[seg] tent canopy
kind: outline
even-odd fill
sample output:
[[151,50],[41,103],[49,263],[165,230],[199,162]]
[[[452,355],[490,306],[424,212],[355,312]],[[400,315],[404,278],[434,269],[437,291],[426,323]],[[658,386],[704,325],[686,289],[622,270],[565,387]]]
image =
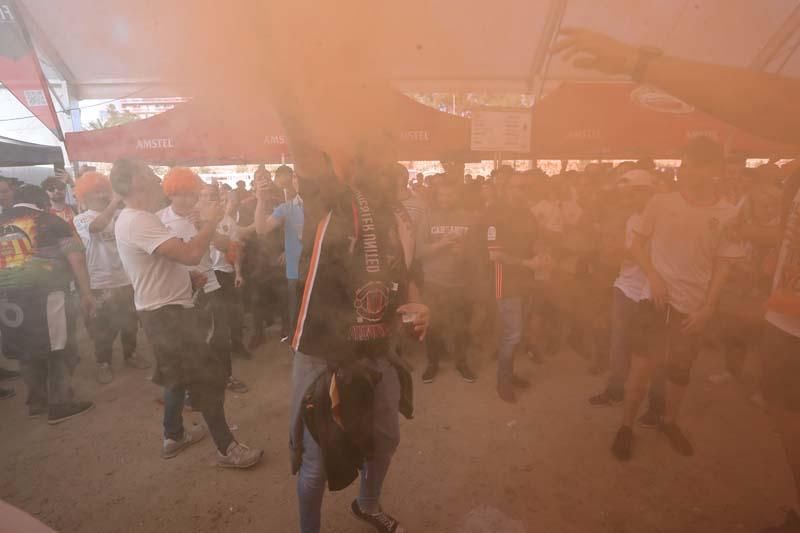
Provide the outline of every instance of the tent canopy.
[[[800,53],[796,53],[800,26],[800,0],[694,0],[686,3],[673,0],[496,0],[490,4],[457,0],[408,0],[382,3],[364,15],[361,23],[376,28],[374,42],[360,43],[374,53],[398,88],[408,91],[463,91],[536,92],[537,83],[549,80],[605,79],[600,74],[577,70],[548,53],[555,33],[562,27],[588,27],[628,42],[658,46],[668,54],[728,65],[747,66],[800,78]],[[164,86],[164,68],[181,58],[168,45],[178,32],[186,32],[185,39],[208,39],[225,45],[227,28],[220,27],[217,34],[199,35],[193,32],[193,17],[241,12],[242,19],[260,24],[278,0],[268,0],[257,13],[249,1],[187,3],[181,0],[122,0],[53,2],[49,0],[18,0],[41,56],[64,76],[78,98],[118,98],[134,93],[138,96],[176,95],[176,88]],[[52,31],[68,21],[70,31]],[[213,77],[214,63],[208,64],[208,75]]]
[[[223,113],[215,106],[198,101],[190,101],[153,117],[114,127],[66,134],[66,150],[72,160],[110,162],[123,157],[140,159],[152,164],[205,165],[251,163],[256,162],[279,163],[291,157],[281,123],[268,104],[262,101],[259,105],[240,110],[230,109]],[[458,159],[468,156],[470,128],[468,119],[440,112],[397,93],[393,96],[393,118],[388,125],[399,160],[423,160]]]
[[52,164],[64,165],[64,160],[62,150],[60,146],[50,146],[31,143],[11,139],[4,137],[0,137],[0,167],[11,167],[41,165]]

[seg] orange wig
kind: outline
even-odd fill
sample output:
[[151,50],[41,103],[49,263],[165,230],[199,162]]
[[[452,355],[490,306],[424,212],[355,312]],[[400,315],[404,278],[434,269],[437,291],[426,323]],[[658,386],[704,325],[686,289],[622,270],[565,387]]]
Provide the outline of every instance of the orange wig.
[[165,195],[169,197],[178,194],[183,194],[192,193],[199,194],[204,184],[199,176],[188,168],[184,167],[174,167],[168,171],[163,180],[162,185]]
[[96,171],[90,171],[81,175],[75,183],[74,193],[79,201],[83,202],[86,195],[91,193],[100,192],[106,192],[111,193],[112,190],[110,181],[108,177],[101,173]]

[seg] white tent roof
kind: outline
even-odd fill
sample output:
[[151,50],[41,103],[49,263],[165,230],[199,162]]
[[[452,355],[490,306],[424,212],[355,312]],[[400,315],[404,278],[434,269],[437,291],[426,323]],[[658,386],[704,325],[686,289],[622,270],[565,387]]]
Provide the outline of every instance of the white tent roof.
[[[552,80],[598,78],[584,71],[576,71],[558,59],[548,60],[553,33],[560,27],[581,26],[604,32],[625,41],[661,47],[670,54],[723,64],[753,67],[800,77],[800,9],[800,0],[495,0],[488,2],[475,0],[407,0],[387,3],[376,22],[382,28],[380,42],[369,44],[388,67],[395,82],[401,89],[415,91],[476,91],[531,92],[543,79]],[[136,92],[137,96],[173,94],[169,87],[160,86],[156,59],[169,52],[161,46],[167,33],[190,20],[191,11],[199,6],[223,10],[246,9],[245,1],[211,2],[188,0],[154,0],[122,1],[72,0],[58,3],[50,0],[19,0],[40,55],[62,73],[80,98],[117,98]],[[214,39],[214,34],[197,37]]]

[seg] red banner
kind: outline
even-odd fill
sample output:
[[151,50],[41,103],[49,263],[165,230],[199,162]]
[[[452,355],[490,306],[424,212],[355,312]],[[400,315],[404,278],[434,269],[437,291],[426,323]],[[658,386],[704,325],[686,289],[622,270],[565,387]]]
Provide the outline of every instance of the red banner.
[[0,82],[30,111],[62,141],[63,136],[53,104],[47,82],[42,72],[40,63],[28,35],[19,11],[12,0],[0,0]]

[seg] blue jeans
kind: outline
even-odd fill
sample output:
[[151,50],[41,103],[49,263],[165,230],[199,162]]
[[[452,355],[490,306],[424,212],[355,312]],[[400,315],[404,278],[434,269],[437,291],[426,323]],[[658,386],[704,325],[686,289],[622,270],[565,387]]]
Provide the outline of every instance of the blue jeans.
[[497,353],[498,360],[497,375],[498,385],[509,385],[513,376],[514,350],[521,340],[523,319],[522,298],[517,297],[497,299],[497,312],[499,331]]
[[[380,497],[384,480],[388,472],[392,457],[399,442],[399,430],[398,407],[400,396],[400,386],[396,370],[386,359],[379,358],[371,362],[374,368],[381,372],[383,377],[375,389],[374,408],[374,447],[373,456],[365,462],[361,474],[358,504],[365,513],[377,513],[380,509]],[[300,529],[301,533],[319,533],[321,526],[321,508],[326,486],[326,477],[321,450],[306,428],[302,428],[302,443],[292,442],[293,446],[302,446],[302,458],[297,483],[297,489]],[[307,388],[309,379],[318,374],[319,369],[326,364],[323,360],[297,352],[294,357],[293,382],[293,399],[301,398]],[[292,412],[292,422],[302,424],[302,420],[297,421],[297,412]]]

